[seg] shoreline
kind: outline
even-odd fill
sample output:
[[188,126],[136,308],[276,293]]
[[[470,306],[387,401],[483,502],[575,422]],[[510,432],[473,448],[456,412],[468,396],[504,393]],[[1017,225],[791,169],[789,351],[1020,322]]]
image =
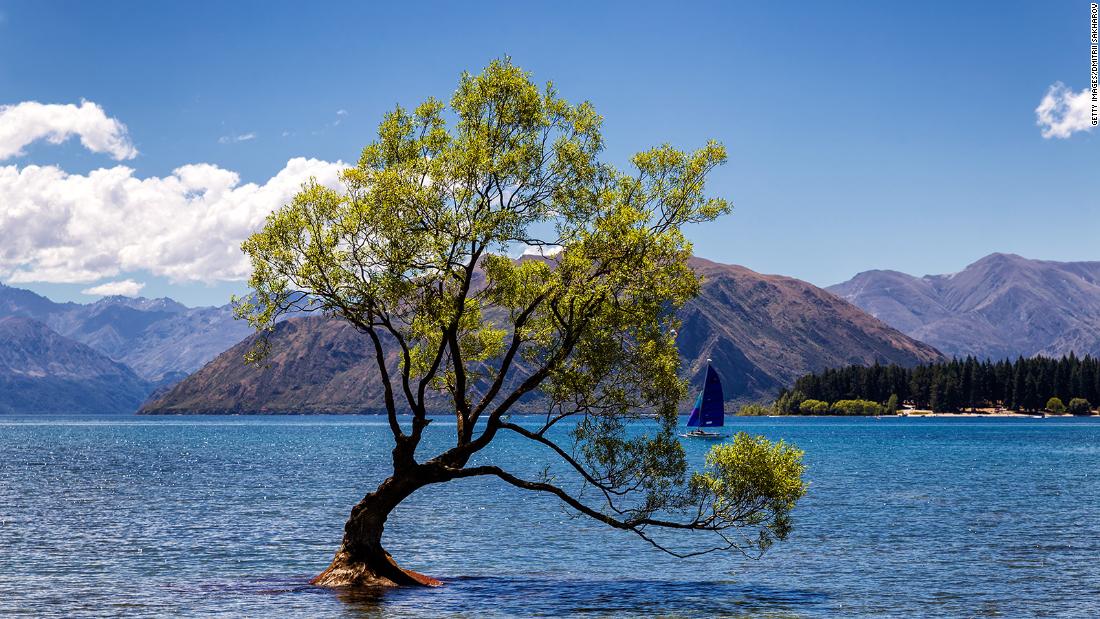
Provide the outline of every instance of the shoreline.
[[[868,418],[872,417],[885,418],[921,418],[925,417],[936,418],[1017,418],[1024,419],[1045,418],[1049,419],[1068,418],[1087,418],[1100,416],[1095,413],[1088,415],[1054,414],[1008,412],[962,412],[956,413],[921,411],[904,414],[862,415],[845,415],[825,414],[811,415],[803,414],[781,415],[767,415],[763,417],[772,418],[786,417],[817,418]],[[744,416],[730,415],[736,417],[760,417],[760,415],[748,415]]]

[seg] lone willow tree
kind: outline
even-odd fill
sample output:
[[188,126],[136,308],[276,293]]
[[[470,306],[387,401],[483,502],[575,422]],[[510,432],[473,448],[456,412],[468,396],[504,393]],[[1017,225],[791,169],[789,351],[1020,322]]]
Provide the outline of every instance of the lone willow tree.
[[[678,557],[725,549],[757,556],[790,531],[790,510],[805,491],[800,450],[744,434],[712,448],[699,472],[689,473],[684,451],[676,435],[677,409],[686,392],[676,347],[676,310],[697,293],[700,280],[686,264],[692,249],[680,230],[685,224],[711,221],[730,210],[726,201],[704,196],[705,176],[727,158],[723,146],[713,142],[691,153],[665,145],[634,155],[627,173],[597,159],[603,147],[601,119],[589,103],[570,104],[550,85],[540,89],[526,73],[506,59],[491,62],[480,75],[463,74],[449,105],[431,98],[411,111],[398,107],[386,116],[355,167],[343,171],[340,192],[311,181],[242,245],[252,264],[252,294],[236,310],[263,334],[288,312],[315,311],[347,321],[366,336],[375,358],[393,442],[391,475],[352,509],[336,558],[313,582],[322,586],[433,585],[439,581],[399,567],[382,546],[383,528],[391,511],[420,487],[485,475],[525,490],[553,494],[575,512],[637,535]],[[526,478],[475,455],[508,433],[531,442],[566,473]],[[430,458],[416,452],[433,415],[454,415],[454,444]],[[704,545],[692,534],[690,548],[673,551],[661,531],[707,532]],[[517,422],[507,413],[536,408],[540,415]],[[510,258],[524,248],[538,248],[539,257]],[[263,337],[249,357],[254,361],[265,353]],[[651,424],[626,422],[656,417]]]

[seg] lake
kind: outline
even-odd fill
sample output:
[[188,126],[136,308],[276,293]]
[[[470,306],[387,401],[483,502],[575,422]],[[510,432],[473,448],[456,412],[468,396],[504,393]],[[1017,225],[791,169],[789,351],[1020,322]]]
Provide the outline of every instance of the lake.
[[[573,518],[551,497],[524,492],[491,479],[466,480],[421,490],[390,518],[386,545],[401,565],[443,579],[444,588],[349,594],[310,587],[306,582],[329,563],[351,506],[387,474],[389,430],[380,417],[0,417],[0,615],[47,617],[96,616],[232,616],[249,617],[742,616],[786,617],[865,616],[1100,616],[1100,419],[1005,419],[731,418],[729,427],[795,443],[805,451],[810,490],[794,512],[795,532],[758,561],[731,554],[680,560],[664,554],[634,536],[583,518]],[[514,440],[494,448],[485,458],[534,476],[548,460],[544,448]],[[431,426],[427,442],[441,447],[454,431],[441,419]],[[687,443],[691,462],[700,464],[706,442]]]

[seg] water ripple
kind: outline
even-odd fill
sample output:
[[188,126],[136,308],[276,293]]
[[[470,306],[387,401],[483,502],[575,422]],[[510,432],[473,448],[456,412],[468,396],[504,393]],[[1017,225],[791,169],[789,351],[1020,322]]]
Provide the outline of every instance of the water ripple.
[[[110,616],[359,617],[665,616],[669,617],[1100,616],[1100,484],[1096,456],[1100,451],[1100,420],[942,420],[774,419],[736,420],[739,427],[796,443],[805,450],[812,490],[795,512],[795,534],[759,562],[735,556],[678,560],[658,552],[629,535],[565,513],[556,501],[486,480],[469,480],[423,490],[393,514],[387,545],[402,564],[445,580],[444,588],[340,592],[307,585],[332,555],[350,506],[386,474],[388,430],[382,420],[361,417],[183,418],[4,417],[0,419],[0,615],[35,617]],[[499,444],[482,457],[530,475],[541,469],[542,455],[520,441]],[[451,440],[443,421],[430,427],[425,452]],[[689,444],[689,457],[698,463],[706,446]]]

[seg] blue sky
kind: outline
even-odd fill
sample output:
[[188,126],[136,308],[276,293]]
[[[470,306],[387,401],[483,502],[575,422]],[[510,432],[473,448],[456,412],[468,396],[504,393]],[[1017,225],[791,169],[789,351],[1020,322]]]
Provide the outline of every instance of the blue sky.
[[[730,162],[713,174],[710,190],[733,201],[734,213],[715,224],[688,230],[698,255],[829,286],[870,268],[891,268],[915,274],[952,272],[995,250],[1052,260],[1098,260],[1100,135],[1088,129],[1046,139],[1036,123],[1036,108],[1056,82],[1077,93],[1089,85],[1089,3],[1080,1],[933,3],[832,2],[647,4],[637,3],[391,3],[387,6],[327,3],[0,2],[0,105],[93,103],[125,126],[137,156],[125,160],[82,146],[78,136],[57,145],[37,139],[0,164],[29,175],[28,166],[52,166],[72,176],[125,165],[131,176],[98,193],[96,200],[129,200],[116,195],[137,180],[166,178],[183,165],[209,164],[262,187],[298,156],[326,162],[354,161],[384,112],[396,103],[411,105],[430,95],[447,99],[461,70],[477,71],[493,58],[507,54],[540,81],[553,80],[568,99],[590,99],[605,118],[606,159],[623,165],[630,153],[664,141],[687,149],[717,138],[729,148]],[[243,283],[197,281],[204,261],[191,255],[186,268],[164,263],[168,248],[193,247],[209,254],[228,240],[196,228],[165,238],[147,269],[139,255],[112,267],[110,250],[76,270],[65,271],[59,251],[42,253],[62,219],[1,219],[29,198],[13,190],[0,194],[0,232],[19,237],[37,221],[45,233],[0,251],[1,260],[56,260],[53,268],[7,280],[58,299],[90,300],[80,292],[111,281],[137,282],[144,296],[170,295],[189,304],[224,303]],[[38,180],[38,206],[46,209],[52,185]],[[136,201],[104,212],[110,218],[144,206]]]

